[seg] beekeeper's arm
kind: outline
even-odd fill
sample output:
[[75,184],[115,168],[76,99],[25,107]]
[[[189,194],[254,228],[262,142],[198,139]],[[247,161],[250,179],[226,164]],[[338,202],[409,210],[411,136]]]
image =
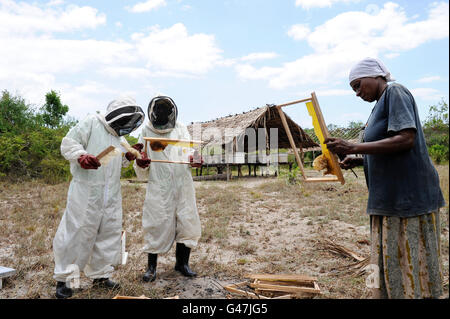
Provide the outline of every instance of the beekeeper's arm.
[[[135,158],[135,156],[129,151],[122,154],[122,167],[128,167]],[[122,137],[121,135],[120,139],[121,143],[123,142],[127,144],[129,144],[128,143],[123,135]],[[123,149],[124,149],[122,145],[121,147]]]
[[[141,152],[141,159],[136,159],[133,165],[136,175],[139,180],[147,180],[149,176],[150,162],[149,158],[148,160],[148,155],[145,151],[145,146],[144,148]],[[140,143],[144,146],[146,141],[143,138],[141,133],[138,139],[138,143]]]
[[87,169],[96,169],[101,165],[97,158],[93,154],[88,154],[86,150],[92,129],[93,117],[91,116],[86,118],[79,123],[68,132],[66,136],[62,140],[60,149],[62,154],[64,158],[68,160],[72,163],[78,162],[82,168]]
[[87,117],[81,121],[75,126],[71,128],[64,138],[62,140],[60,148],[62,156],[67,160],[71,162],[75,162],[83,155],[88,155],[86,149],[90,138],[93,120],[93,117]]

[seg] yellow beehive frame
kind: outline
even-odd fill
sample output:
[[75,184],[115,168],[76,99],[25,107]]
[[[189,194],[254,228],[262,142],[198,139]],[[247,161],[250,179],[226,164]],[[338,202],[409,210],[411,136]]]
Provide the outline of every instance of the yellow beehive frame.
[[[330,152],[327,148],[325,144],[323,144],[324,140],[330,136],[321,111],[315,92],[312,92],[310,98],[295,101],[282,104],[276,106],[281,118],[284,127],[294,153],[298,166],[302,173],[303,178],[305,182],[336,182],[338,181],[344,184],[345,180],[339,165],[338,158],[336,154]],[[312,118],[312,122],[314,127],[314,131],[319,139],[323,155],[326,157],[331,165],[331,172],[335,177],[306,177],[305,171],[296,146],[294,141],[284,113],[281,108],[290,105],[298,104],[300,103],[305,103],[309,114]]]

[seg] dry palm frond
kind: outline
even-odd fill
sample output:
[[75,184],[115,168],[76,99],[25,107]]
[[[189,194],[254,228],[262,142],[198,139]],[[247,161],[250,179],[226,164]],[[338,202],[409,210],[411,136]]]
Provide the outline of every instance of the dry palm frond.
[[324,239],[319,241],[319,245],[325,250],[327,250],[339,255],[350,258],[357,261],[349,265],[343,265],[337,269],[343,269],[347,271],[350,270],[356,271],[355,277],[361,275],[365,272],[365,268],[369,263],[369,257],[363,257],[359,255],[351,250],[328,239]]
[[368,258],[362,257],[360,256],[351,250],[328,239],[324,239],[319,242],[320,247],[322,245],[322,249],[330,251],[343,256],[351,258],[357,261],[357,263],[361,263]]

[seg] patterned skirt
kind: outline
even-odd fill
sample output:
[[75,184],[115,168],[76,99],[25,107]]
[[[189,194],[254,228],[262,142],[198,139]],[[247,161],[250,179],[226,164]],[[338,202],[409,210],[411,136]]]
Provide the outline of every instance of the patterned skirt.
[[432,213],[410,218],[370,215],[371,229],[371,252],[370,263],[375,269],[376,280],[372,290],[373,298],[408,299],[439,298],[443,293],[440,236],[439,210]]

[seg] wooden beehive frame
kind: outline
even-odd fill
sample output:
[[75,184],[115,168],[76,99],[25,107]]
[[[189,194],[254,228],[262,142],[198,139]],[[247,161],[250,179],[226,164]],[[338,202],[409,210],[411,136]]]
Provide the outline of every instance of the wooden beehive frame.
[[[329,152],[323,141],[330,136],[321,111],[315,92],[312,92],[310,98],[295,101],[282,104],[276,106],[281,118],[282,122],[295,156],[298,166],[302,172],[302,176],[305,182],[335,182],[339,181],[343,185],[345,182],[342,172],[339,165],[337,155]],[[332,171],[336,174],[332,177],[325,176],[323,177],[307,177],[305,173],[303,165],[286,119],[284,112],[282,111],[282,107],[290,105],[298,104],[300,103],[306,103],[309,114],[312,118],[315,132],[319,139],[322,150],[322,152],[327,158],[332,167]]]
[[[148,154],[147,152],[148,146],[148,144],[153,142],[157,142],[175,145],[179,145],[180,146],[193,148],[193,147],[202,143],[202,141],[190,140],[177,139],[161,138],[143,137],[144,141],[145,141],[144,146],[144,152]],[[152,162],[168,163],[179,164],[191,164],[190,162],[184,161],[161,160],[155,160],[151,159]]]
[[[257,299],[286,299],[306,297],[311,297],[315,295],[321,294],[321,292],[317,282],[317,278],[301,275],[294,274],[282,275],[260,274],[250,274],[245,276],[250,279],[250,282],[243,282],[226,286],[224,287],[227,291],[250,298]],[[251,289],[244,290],[247,286]]]

